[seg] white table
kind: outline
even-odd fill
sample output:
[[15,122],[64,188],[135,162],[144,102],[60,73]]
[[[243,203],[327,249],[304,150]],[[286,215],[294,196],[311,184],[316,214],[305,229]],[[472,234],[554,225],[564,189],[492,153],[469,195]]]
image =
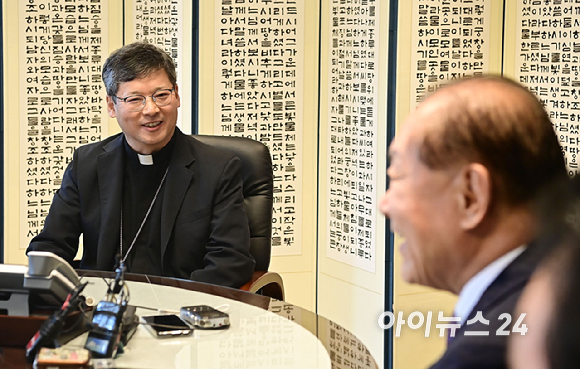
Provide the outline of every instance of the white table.
[[[133,305],[166,310],[179,310],[180,306],[199,305],[207,305],[217,307],[225,304],[229,305],[230,327],[224,330],[195,330],[191,336],[164,338],[155,337],[141,324],[123,351],[114,361],[116,367],[123,368],[234,368],[238,369],[247,368],[331,368],[331,362],[328,352],[317,337],[300,325],[278,314],[237,301],[204,293],[167,286],[128,281],[130,296],[129,304]],[[101,278],[85,278],[90,281],[84,291],[83,295],[93,297],[97,303],[105,296],[107,286]],[[84,346],[87,333],[68,343],[69,347]],[[159,314],[154,311],[138,308],[136,313],[140,316]]]

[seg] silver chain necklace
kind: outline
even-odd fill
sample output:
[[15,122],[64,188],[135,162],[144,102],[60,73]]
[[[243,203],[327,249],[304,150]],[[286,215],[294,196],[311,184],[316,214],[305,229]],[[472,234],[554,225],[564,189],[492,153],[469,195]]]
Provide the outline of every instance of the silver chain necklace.
[[[158,195],[167,175],[169,167],[167,167],[163,177],[151,203],[143,220],[127,252],[123,258],[122,257],[121,263],[124,263],[126,259],[130,253],[149,215],[155,202]],[[123,255],[122,251],[123,239],[123,206],[121,201],[121,208],[120,231],[120,255]]]

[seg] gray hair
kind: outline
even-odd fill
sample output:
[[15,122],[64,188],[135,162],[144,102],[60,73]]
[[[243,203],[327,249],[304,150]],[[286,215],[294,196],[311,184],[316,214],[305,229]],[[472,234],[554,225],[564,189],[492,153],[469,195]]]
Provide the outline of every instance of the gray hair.
[[175,86],[177,78],[176,75],[175,65],[172,59],[166,52],[151,44],[143,42],[136,42],[124,46],[114,51],[104,63],[102,73],[102,78],[106,89],[107,95],[112,96],[116,95],[120,83],[131,81],[138,78],[142,78],[161,69],[165,71],[172,85]]

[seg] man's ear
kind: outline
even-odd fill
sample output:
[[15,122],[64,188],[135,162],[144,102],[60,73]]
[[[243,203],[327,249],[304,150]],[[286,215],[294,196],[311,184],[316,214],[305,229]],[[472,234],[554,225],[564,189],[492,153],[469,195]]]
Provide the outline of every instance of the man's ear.
[[457,178],[460,182],[459,191],[460,189],[459,199],[461,215],[460,226],[464,229],[472,229],[478,226],[482,221],[488,212],[491,201],[491,193],[492,189],[491,176],[488,169],[484,166],[478,163],[470,163],[462,168],[459,174],[461,178]]
[[177,107],[180,107],[180,97],[178,91],[178,87],[177,82],[174,86],[174,97],[177,101]]
[[108,113],[111,118],[115,118],[116,117],[116,113],[114,100],[111,96],[107,95],[106,98],[107,103],[107,107]]

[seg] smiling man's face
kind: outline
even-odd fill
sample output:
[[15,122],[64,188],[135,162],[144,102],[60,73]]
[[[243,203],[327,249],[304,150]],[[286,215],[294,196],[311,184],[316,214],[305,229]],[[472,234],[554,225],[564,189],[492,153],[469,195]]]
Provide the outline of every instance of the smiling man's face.
[[[109,116],[117,119],[119,125],[132,149],[141,154],[150,154],[163,148],[171,139],[175,131],[177,119],[177,109],[180,105],[177,85],[173,86],[164,70],[161,69],[142,78],[138,78],[128,82],[120,83],[116,96],[120,97],[115,101],[111,96],[107,96],[107,105]],[[130,111],[122,99],[132,95],[138,95],[147,96],[145,105],[141,111],[135,112]],[[157,106],[150,96],[160,90],[174,89],[170,104],[162,107]]]
[[458,227],[456,170],[452,169],[433,170],[428,167],[421,159],[419,153],[423,140],[439,113],[427,107],[419,109],[411,114],[389,148],[390,164],[387,173],[389,177],[389,186],[380,203],[380,211],[389,218],[392,231],[403,237],[404,241],[400,247],[402,262],[401,270],[403,279],[408,282],[439,288],[448,289],[449,280],[457,270],[457,242]]

